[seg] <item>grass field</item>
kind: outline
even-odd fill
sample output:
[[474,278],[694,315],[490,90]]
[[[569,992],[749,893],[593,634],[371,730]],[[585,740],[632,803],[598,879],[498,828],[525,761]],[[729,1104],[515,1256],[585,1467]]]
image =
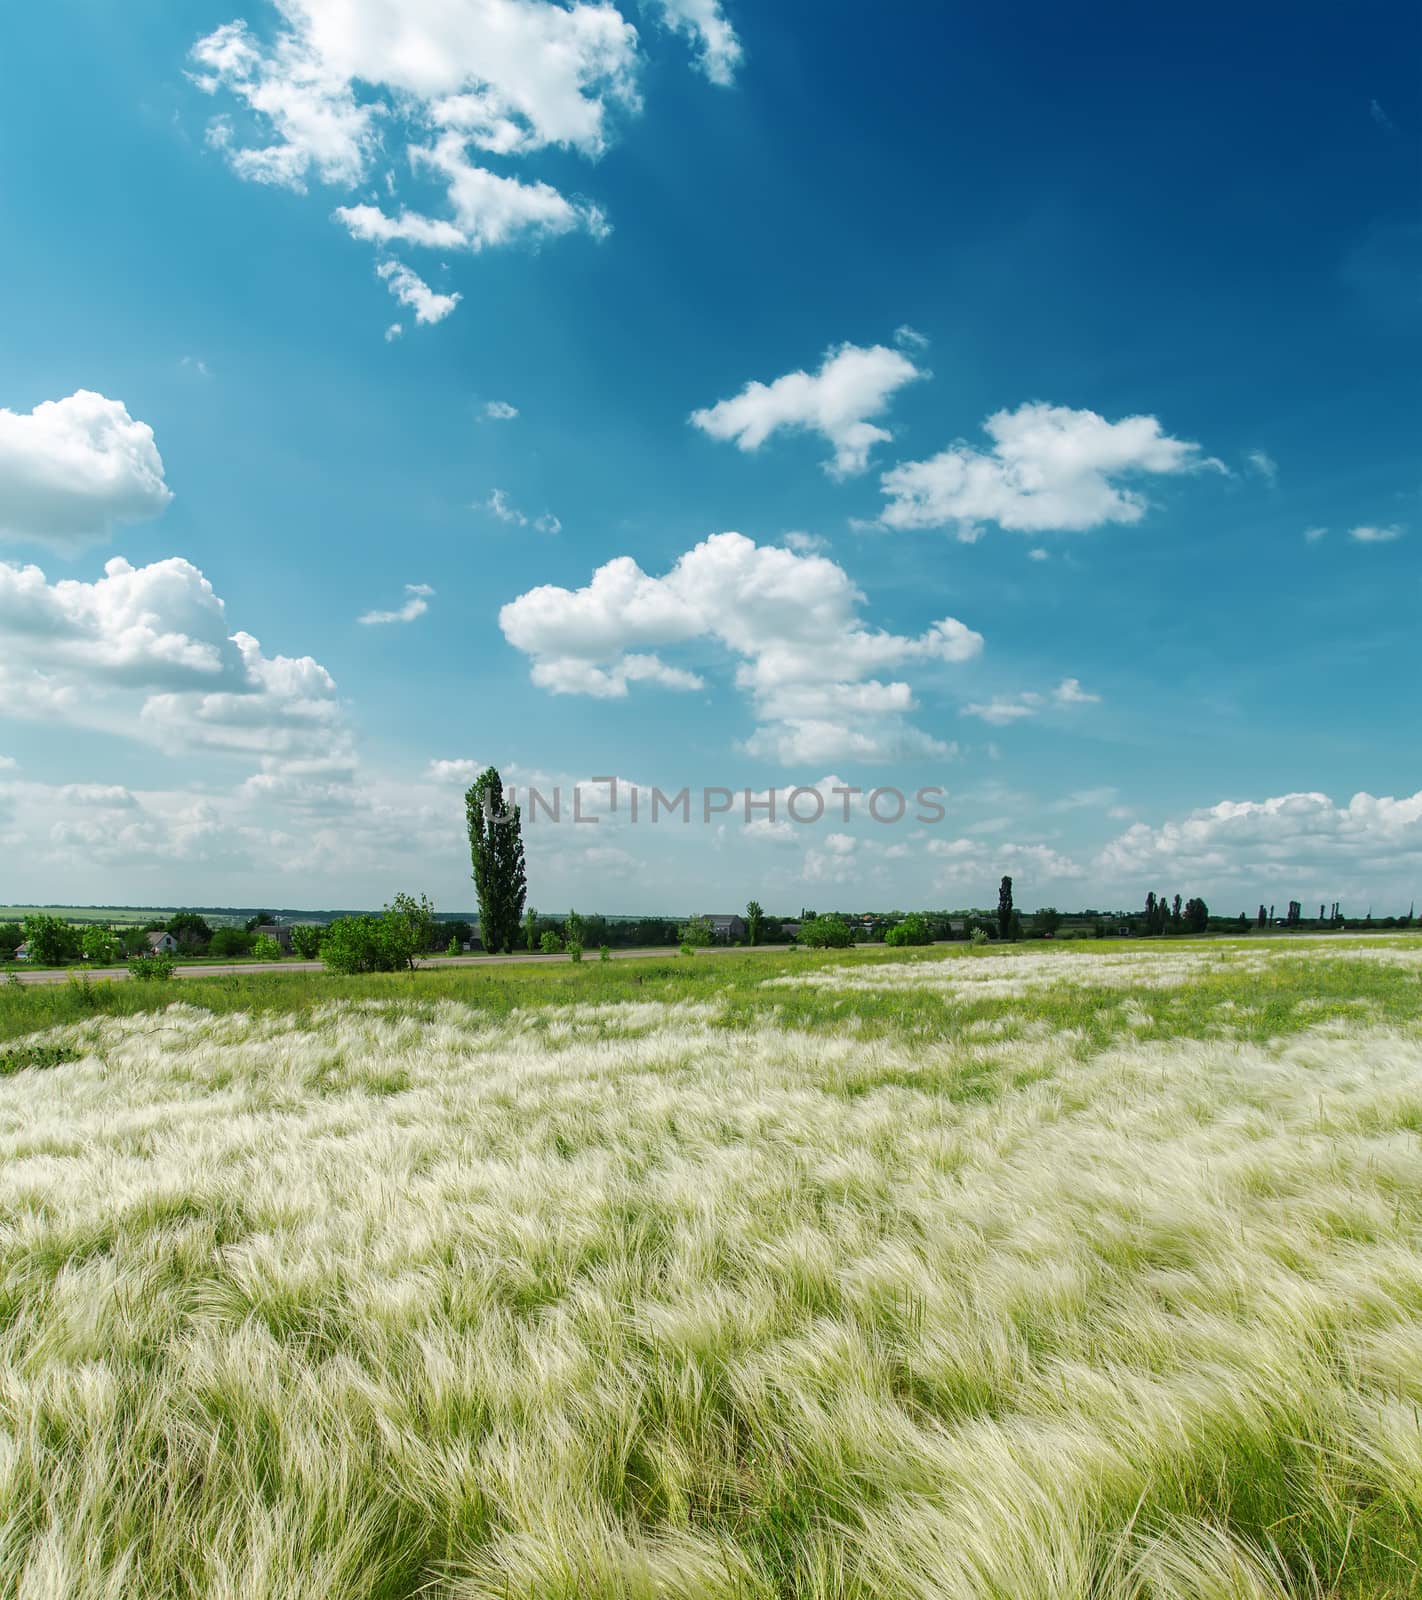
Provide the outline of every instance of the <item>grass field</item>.
[[1407,1597],[1422,1586],[1422,939],[1302,941],[746,956],[433,972],[369,979],[285,976],[0,991],[0,1595],[190,1600],[770,1600],[1280,1600],[1286,1596]]

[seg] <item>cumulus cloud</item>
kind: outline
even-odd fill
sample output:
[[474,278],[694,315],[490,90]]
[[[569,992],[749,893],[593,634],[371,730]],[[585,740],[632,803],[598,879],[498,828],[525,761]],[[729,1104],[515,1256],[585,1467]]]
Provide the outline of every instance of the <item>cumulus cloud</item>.
[[[315,183],[347,191],[334,219],[356,238],[374,244],[472,251],[579,231],[601,237],[609,228],[597,204],[489,167],[486,158],[527,160],[553,148],[595,159],[609,146],[619,120],[640,110],[638,33],[614,3],[568,0],[276,0],[275,12],[263,5],[253,21],[238,17],[198,39],[191,50],[191,80],[222,106],[208,124],[207,140],[241,179],[303,192]],[[716,83],[730,83],[742,49],[719,0],[655,0],[660,17],[695,44],[702,70]],[[396,151],[418,196],[412,205],[397,200]],[[376,204],[369,187],[377,178],[385,191]]]
[[828,350],[817,373],[795,371],[766,384],[754,380],[735,396],[691,413],[690,422],[715,439],[732,441],[743,451],[755,451],[780,428],[816,432],[833,446],[834,456],[825,468],[837,477],[865,471],[872,446],[892,439],[890,431],[869,421],[886,410],[897,389],[927,375],[901,352],[881,345],[865,348],[845,344]]
[[399,302],[414,311],[416,324],[427,325],[436,324],[452,313],[462,297],[457,293],[445,294],[437,293],[410,269],[395,261],[386,261],[377,266],[377,274],[386,284]]
[[50,584],[40,568],[0,563],[0,716],[36,718],[117,732],[171,749],[207,749],[246,755],[272,767],[333,767],[349,761],[349,734],[331,675],[310,657],[266,656],[253,636],[230,628],[223,603],[201,571],[180,557],[137,568],[116,557],[96,582],[65,580]]
[[495,487],[484,506],[497,520],[510,526],[531,527],[540,532],[554,534],[561,532],[562,526],[560,519],[548,511],[535,518],[531,518],[512,504],[504,490]]
[[1405,530],[1398,524],[1386,526],[1369,525],[1355,526],[1349,530],[1349,538],[1360,543],[1385,543],[1397,541],[1403,536]]
[[1237,889],[1247,903],[1276,891],[1324,901],[1379,884],[1399,885],[1422,874],[1422,792],[1404,798],[1380,797],[1360,791],[1345,805],[1337,805],[1325,793],[1305,791],[1254,801],[1224,801],[1153,829],[1142,822],[1126,830],[1100,853],[1097,869],[1119,881],[1192,883],[1204,891],[1212,887]]
[[730,86],[743,56],[742,45],[719,0],[656,0],[666,24],[674,30],[690,38],[697,48],[700,67],[710,81],[720,86]]
[[1120,481],[1149,475],[1172,476],[1221,466],[1217,461],[1202,456],[1199,445],[1167,436],[1153,416],[1131,416],[1113,423],[1093,412],[1033,402],[988,416],[983,428],[993,443],[986,452],[961,441],[928,460],[899,464],[882,475],[881,484],[887,500],[880,522],[892,529],[951,528],[966,543],[979,537],[985,523],[1031,534],[1054,530],[1083,531],[1109,523],[1134,524],[1144,516],[1148,503],[1143,494]]
[[426,775],[430,781],[441,784],[455,784],[467,788],[486,766],[467,758],[433,759],[427,764]]
[[648,649],[712,640],[737,658],[735,678],[761,722],[744,746],[751,754],[797,763],[850,759],[867,761],[950,755],[954,749],[908,723],[916,702],[908,683],[880,680],[879,671],[913,662],[956,663],[979,654],[983,637],[953,617],[942,618],[917,638],[868,629],[857,614],[863,598],[843,569],[826,557],[758,544],[736,532],[713,535],[680,557],[665,577],[649,576],[629,557],[619,557],[596,569],[588,586],[577,590],[541,585],[502,607],[499,624],[509,642],[531,659],[533,680],[552,692],[620,698],[639,680],[675,689],[701,688],[701,678],[666,664]]
[[110,535],[116,524],[150,518],[162,512],[172,498],[150,425],[133,419],[122,402],[82,389],[66,399],[42,403],[26,414],[0,408],[0,537],[27,541],[69,551]]
[[436,592],[427,584],[406,584],[405,591],[409,597],[397,610],[373,610],[362,615],[356,620],[363,625],[380,625],[412,622],[428,611],[428,600]]
[[487,403],[482,414],[487,420],[511,420],[519,416],[519,409],[507,401],[494,400]]

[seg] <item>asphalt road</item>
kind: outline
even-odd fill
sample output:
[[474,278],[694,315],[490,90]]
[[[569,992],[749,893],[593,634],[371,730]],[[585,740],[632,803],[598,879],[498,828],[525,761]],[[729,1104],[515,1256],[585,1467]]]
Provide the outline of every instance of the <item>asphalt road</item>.
[[[319,960],[287,960],[279,962],[249,962],[226,964],[178,964],[174,975],[191,978],[246,974],[322,972],[326,969]],[[508,955],[431,956],[420,960],[419,967],[474,967],[516,964],[569,962],[567,954],[524,953]],[[91,969],[80,963],[65,968],[27,971],[20,966],[12,969],[20,982],[26,984],[63,983],[82,973],[92,979],[117,980],[130,978],[127,967],[107,967]],[[610,953],[612,960],[677,956],[678,946],[614,949]],[[736,946],[712,946],[698,950],[698,955],[724,954],[730,950],[751,948]],[[786,950],[788,946],[760,946],[764,950]],[[583,958],[594,963],[600,958],[594,953]]]

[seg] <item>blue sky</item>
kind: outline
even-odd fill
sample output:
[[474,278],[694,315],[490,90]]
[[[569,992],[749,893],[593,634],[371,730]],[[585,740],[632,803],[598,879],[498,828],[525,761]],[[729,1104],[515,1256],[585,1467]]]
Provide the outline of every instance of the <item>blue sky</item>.
[[599,773],[672,789],[939,785],[950,793],[942,823],[877,826],[856,810],[818,825],[633,827],[624,814],[529,834],[535,901],[628,911],[738,906],[985,904],[1010,870],[1025,904],[1136,904],[1150,887],[1250,910],[1261,899],[1404,907],[1422,883],[1415,632],[1419,593],[1418,344],[1422,328],[1416,11],[1402,6],[1198,8],[1188,22],[1126,6],[994,12],[702,0],[559,6],[540,0],[227,0],[183,6],[57,0],[9,19],[0,68],[0,786],[1,900],[353,905],[423,888],[449,909],[470,905],[460,786],[473,763],[564,787]]

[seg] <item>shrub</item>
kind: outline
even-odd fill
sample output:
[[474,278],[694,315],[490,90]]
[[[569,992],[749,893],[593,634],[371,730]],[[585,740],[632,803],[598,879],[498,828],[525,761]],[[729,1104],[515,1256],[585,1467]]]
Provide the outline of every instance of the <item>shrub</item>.
[[688,946],[695,948],[709,947],[714,941],[714,935],[709,921],[703,917],[695,917],[679,929],[679,937],[684,950]]
[[803,924],[799,936],[799,942],[811,948],[848,948],[853,942],[853,934],[848,924],[840,917],[833,915],[814,917]]
[[583,958],[583,945],[581,939],[576,937],[570,937],[566,944],[566,950],[573,962],[581,962]]
[[296,955],[307,960],[319,957],[324,930],[318,925],[295,925],[291,932],[293,950]]
[[540,937],[539,946],[543,954],[558,954],[563,950],[563,941],[557,933],[551,930],[545,930]]
[[680,954],[686,957],[693,957],[696,952],[696,947],[690,943],[683,941],[680,947]]
[[933,931],[928,921],[921,913],[913,912],[905,916],[901,922],[886,933],[884,939],[885,944],[892,946],[926,945],[933,943]]
[[260,933],[254,937],[252,945],[252,954],[254,958],[265,961],[275,961],[282,959],[283,953],[281,945],[273,936]]
[[228,959],[244,957],[252,952],[255,935],[242,928],[232,927],[223,927],[216,929],[210,942],[208,952],[210,956]]
[[989,937],[983,928],[975,925],[970,932],[970,943],[974,950],[978,951],[986,947],[989,942]]
[[128,961],[128,969],[131,977],[139,981],[167,981],[173,978],[177,962],[173,954],[161,951],[150,951],[145,954],[133,957]]
[[339,919],[328,926],[321,947],[321,958],[331,971],[347,975],[371,972],[406,970],[414,966],[415,938],[410,921],[401,910],[391,906],[379,917],[365,915]]
[[610,947],[606,944],[601,944],[599,951],[599,962],[606,962],[610,961],[611,957]]

